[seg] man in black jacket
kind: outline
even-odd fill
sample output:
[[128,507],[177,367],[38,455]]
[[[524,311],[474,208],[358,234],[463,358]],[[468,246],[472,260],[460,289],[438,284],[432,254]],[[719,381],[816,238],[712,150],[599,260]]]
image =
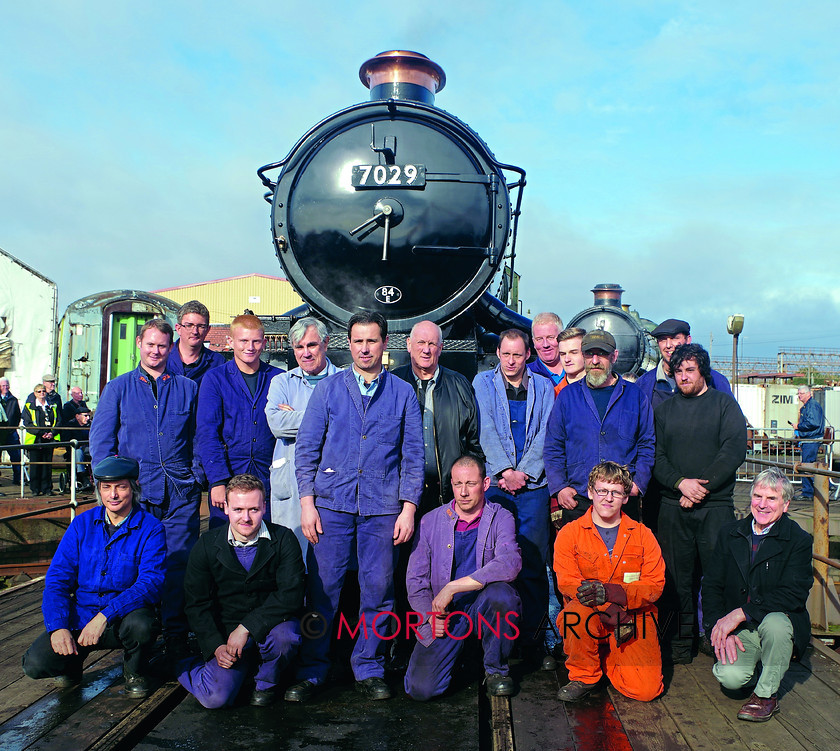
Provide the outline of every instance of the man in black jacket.
[[472,386],[463,375],[438,365],[443,341],[441,329],[431,321],[421,321],[413,327],[407,341],[411,364],[395,369],[392,373],[415,388],[423,415],[423,426],[425,453],[425,475],[424,488],[415,518],[415,527],[423,514],[452,500],[451,467],[460,456],[469,454],[485,460],[479,441],[478,413]]
[[226,488],[225,512],[230,523],[206,532],[191,551],[185,578],[185,611],[191,627],[196,634],[203,659],[188,657],[177,665],[178,680],[206,708],[217,708],[232,705],[246,678],[255,674],[256,687],[249,702],[255,706],[266,706],[275,699],[278,677],[296,653],[301,642],[299,616],[303,606],[304,568],[299,544],[293,533],[284,527],[264,522],[265,492],[262,482],[253,475],[243,474],[232,477]]
[[12,463],[13,483],[20,485],[20,466],[21,456],[20,449],[15,447],[20,445],[19,435],[16,429],[21,424],[21,409],[17,398],[11,393],[9,380],[5,377],[0,377],[0,446],[7,445],[13,447],[6,450]]
[[[478,410],[472,386],[466,378],[459,373],[438,365],[444,342],[441,328],[431,321],[422,321],[414,325],[406,341],[411,363],[394,370],[392,374],[412,385],[417,395],[423,418],[423,436],[425,453],[424,486],[415,517],[415,528],[419,530],[420,520],[424,514],[442,506],[452,500],[451,469],[456,460],[465,455],[472,455],[484,461],[485,457],[479,442]],[[406,582],[407,565],[412,546],[411,540],[401,546],[394,579],[397,608],[401,615],[409,610]],[[396,653],[390,666],[398,668],[409,660],[411,641],[395,642]]]
[[[702,588],[703,618],[718,660],[712,669],[715,676],[728,690],[754,685],[753,694],[737,714],[739,719],[756,722],[768,721],[778,710],[777,691],[795,650],[801,657],[810,640],[810,618],[805,606],[812,583],[812,536],[804,531],[786,514],[793,492],[791,483],[778,468],[768,468],[755,477],[751,489],[751,515],[721,530],[712,563],[705,573]],[[756,677],[756,665],[761,662],[761,671]]]
[[89,430],[92,414],[86,403],[82,389],[74,385],[70,390],[71,399],[64,403],[62,410],[62,422],[65,427],[64,436],[65,440],[77,439],[82,445],[75,449],[67,448],[68,462],[73,455],[77,466],[76,478],[78,490],[85,491],[92,489],[89,474],[84,463],[90,461],[89,442]]

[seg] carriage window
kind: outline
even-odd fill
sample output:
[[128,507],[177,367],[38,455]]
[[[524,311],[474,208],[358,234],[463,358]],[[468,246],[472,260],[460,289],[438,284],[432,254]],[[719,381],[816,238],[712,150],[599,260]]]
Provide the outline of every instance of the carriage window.
[[127,331],[127,324],[125,323],[121,323],[120,326],[120,337],[121,341],[126,339]]

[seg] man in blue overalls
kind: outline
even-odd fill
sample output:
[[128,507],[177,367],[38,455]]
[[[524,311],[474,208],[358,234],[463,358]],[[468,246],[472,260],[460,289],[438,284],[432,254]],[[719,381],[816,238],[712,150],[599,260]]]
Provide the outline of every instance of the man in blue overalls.
[[195,382],[167,371],[167,357],[172,345],[173,329],[164,319],[152,319],[143,326],[137,339],[141,362],[137,368],[110,381],[102,392],[90,433],[90,449],[94,466],[110,455],[131,457],[140,463],[139,481],[142,489],[141,507],[162,521],[166,537],[166,571],[162,595],[162,624],[168,655],[177,657],[186,651],[187,624],[183,609],[183,579],[190,550],[198,538],[200,490],[195,474],[193,446],[194,442],[197,389]]
[[263,325],[255,315],[239,315],[232,321],[228,341],[235,358],[222,367],[213,369],[206,373],[201,383],[197,417],[197,452],[209,484],[210,528],[229,523],[224,509],[227,481],[235,475],[246,473],[257,476],[263,484],[270,499],[270,470],[274,445],[274,437],[269,427],[265,412],[269,387],[272,379],[283,371],[259,359],[266,343]]

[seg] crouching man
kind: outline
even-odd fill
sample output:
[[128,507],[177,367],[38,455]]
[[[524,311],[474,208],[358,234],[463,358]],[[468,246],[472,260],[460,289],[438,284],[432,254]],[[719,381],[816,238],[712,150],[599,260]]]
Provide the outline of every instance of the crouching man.
[[62,538],[47,573],[42,607],[46,630],[23,656],[23,671],[31,678],[55,677],[57,686],[68,687],[81,682],[84,658],[94,649],[124,649],[125,692],[139,699],[148,695],[145,673],[147,652],[160,630],[154,610],[160,603],[166,549],[162,523],[140,508],[139,463],[133,459],[113,456],[100,461],[94,469],[96,499],[100,505],[81,514],[72,522]]
[[421,521],[419,537],[409,559],[407,574],[408,597],[414,612],[417,640],[405,676],[405,690],[415,700],[427,700],[444,692],[450,684],[456,661],[469,634],[480,636],[483,648],[486,689],[490,696],[512,695],[514,686],[508,670],[508,656],[519,633],[520,599],[512,585],[522,566],[512,513],[484,498],[490,484],[483,461],[467,454],[455,461],[451,471],[453,501],[426,514]]
[[640,701],[650,701],[662,693],[663,687],[660,649],[657,631],[655,602],[663,592],[665,567],[660,548],[651,531],[621,512],[633,488],[633,479],[627,468],[612,462],[603,462],[594,467],[588,478],[588,495],[592,505],[585,515],[562,528],[556,537],[554,566],[565,604],[557,620],[562,636],[570,682],[559,690],[558,697],[563,702],[577,701],[592,691],[605,673],[614,687],[624,695]]
[[300,546],[294,534],[287,528],[265,522],[265,487],[254,475],[241,474],[233,477],[227,484],[224,510],[229,522],[202,535],[190,554],[185,579],[185,609],[190,626],[196,635],[203,658],[186,658],[178,663],[178,680],[206,708],[219,708],[233,704],[247,677],[255,677],[256,687],[250,699],[252,706],[266,706],[275,699],[278,677],[296,654],[301,642],[299,616],[303,606],[304,570]]
[[779,711],[777,692],[794,652],[801,656],[810,641],[810,618],[805,606],[812,583],[812,537],[786,514],[793,492],[791,483],[778,468],[769,468],[756,476],[751,487],[751,515],[724,528],[720,531],[712,566],[703,574],[702,601],[705,625],[718,661],[713,668],[714,675],[725,688],[732,690],[754,685],[753,693],[737,714],[738,719],[755,722],[767,721]]

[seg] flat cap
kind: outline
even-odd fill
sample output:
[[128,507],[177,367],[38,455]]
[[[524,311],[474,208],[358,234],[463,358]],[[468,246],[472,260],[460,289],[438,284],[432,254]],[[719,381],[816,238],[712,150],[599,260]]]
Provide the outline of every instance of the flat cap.
[[137,479],[139,475],[139,463],[134,459],[127,457],[113,456],[109,456],[98,463],[93,469],[94,479],[104,481],[124,479]]
[[596,329],[589,332],[583,337],[581,347],[582,352],[585,352],[597,349],[602,351],[611,356],[616,351],[616,343],[614,337],[608,332],[600,329]]
[[676,319],[667,319],[657,326],[651,333],[655,338],[665,336],[673,336],[679,334],[690,335],[690,327],[688,323],[682,320]]
[[57,379],[55,374],[53,373],[47,373],[42,377],[42,381],[47,382],[47,381],[52,382],[56,382]]

